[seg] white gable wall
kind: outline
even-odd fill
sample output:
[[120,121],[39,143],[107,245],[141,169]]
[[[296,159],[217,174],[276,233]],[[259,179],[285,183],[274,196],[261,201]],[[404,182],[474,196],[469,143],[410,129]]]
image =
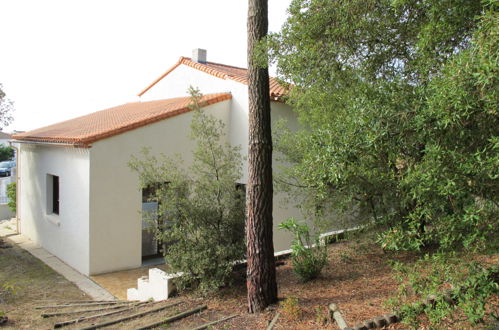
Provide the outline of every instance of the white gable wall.
[[[18,215],[20,219],[20,231],[36,243],[41,245],[47,250],[83,274],[89,274],[89,228],[88,224],[89,208],[89,153],[88,149],[62,147],[42,145],[21,144],[19,182],[20,190]],[[47,174],[59,176],[59,215],[49,213],[47,190]]]
[[[178,154],[184,159],[186,167],[192,163],[192,152],[195,144],[189,137],[190,133],[190,124],[193,113],[189,112],[96,142],[90,150],[90,274],[96,274],[125,269],[141,267],[141,258],[142,220],[139,211],[142,205],[142,195],[139,189],[138,175],[127,166],[132,155],[139,155],[143,147],[150,147],[153,154],[163,153],[171,156]],[[206,112],[222,120],[228,129],[229,112],[231,100],[207,106],[203,108]]]
[[[172,98],[184,96],[188,96],[188,88],[191,86],[199,89],[202,94],[206,94],[228,92],[232,93],[232,97],[230,116],[228,124],[229,128],[229,137],[232,145],[241,147],[242,156],[247,157],[248,135],[248,102],[247,85],[231,80],[222,79],[198,70],[186,65],[181,64],[144,94],[141,98],[143,100],[155,100]],[[247,182],[247,170],[244,166],[242,182]]]
[[[231,92],[233,97],[229,123],[229,137],[232,145],[241,147],[242,155],[247,159],[248,147],[248,85],[239,82],[219,78],[186,65],[180,65],[155,85],[142,96],[142,100],[153,100],[177,97],[188,95],[187,91],[190,85],[199,89],[202,94],[225,92]],[[275,252],[289,249],[292,238],[290,233],[277,228],[278,224],[290,217],[301,219],[301,213],[299,209],[286,202],[286,194],[274,192],[273,218],[274,226],[273,230],[274,240],[274,248]],[[272,126],[281,119],[286,119],[289,129],[298,130],[297,116],[288,105],[276,102],[271,102],[271,110]],[[243,168],[243,176],[240,182],[247,183],[247,163],[245,162]],[[279,165],[274,154],[274,169],[277,169]]]

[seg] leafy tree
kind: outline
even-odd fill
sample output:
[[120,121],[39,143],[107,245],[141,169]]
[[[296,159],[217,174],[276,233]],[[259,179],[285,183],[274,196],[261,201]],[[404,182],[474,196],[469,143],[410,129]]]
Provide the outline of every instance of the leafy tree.
[[202,292],[215,289],[229,282],[234,262],[245,258],[244,226],[245,220],[245,207],[244,192],[235,185],[241,176],[242,162],[239,149],[223,143],[223,123],[202,111],[201,96],[198,91],[191,88],[194,114],[191,126],[191,137],[197,143],[193,155],[193,164],[187,169],[183,168],[181,159],[163,156],[153,156],[146,149],[140,157],[133,157],[129,167],[138,172],[142,189],[153,186],[157,188],[152,200],[160,202],[157,216],[161,221],[155,232],[157,239],[164,243],[164,256],[172,272],[184,272],[179,283],[181,287],[196,286]]
[[10,147],[6,147],[0,146],[0,161],[5,161],[13,159],[15,152],[14,148]]
[[340,1],[316,0],[294,0],[289,9],[290,16],[280,32],[267,40],[271,56],[276,62],[281,80],[294,84],[288,102],[295,108],[305,129],[298,133],[282,132],[277,140],[277,147],[294,166],[287,170],[282,182],[293,183],[287,188],[298,187],[313,215],[321,217],[333,210],[337,213],[356,211],[359,220],[382,229],[381,241],[385,247],[399,249],[419,249],[432,243],[446,250],[460,247],[481,248],[492,242],[497,235],[496,217],[498,205],[498,91],[498,1],[438,0],[362,0]]
[[272,172],[272,147],[269,84],[269,77],[267,63],[259,63],[256,58],[256,51],[258,43],[265,39],[268,31],[268,0],[249,0],[248,5],[248,84],[249,106],[249,136],[248,159],[248,189],[247,204],[248,208],[246,232],[247,244],[247,273],[248,307],[250,313],[258,312],[277,301],[277,287],[272,233],[273,221],[272,217],[273,197]]
[[13,119],[11,115],[11,114],[13,110],[13,105],[11,101],[6,97],[6,95],[3,90],[3,87],[0,83],[0,125],[6,126],[11,123]]

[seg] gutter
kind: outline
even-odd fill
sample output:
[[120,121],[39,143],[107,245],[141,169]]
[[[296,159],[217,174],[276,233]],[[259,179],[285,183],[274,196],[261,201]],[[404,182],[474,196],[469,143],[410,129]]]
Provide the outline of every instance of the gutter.
[[76,144],[60,142],[49,142],[39,141],[21,140],[15,140],[16,143],[25,144],[44,145],[56,146],[61,147],[65,147],[84,148],[88,148],[92,147],[90,145],[82,144]]
[[8,142],[10,147],[14,148],[16,151],[16,234],[20,234],[20,223],[21,219],[19,215],[20,209],[20,191],[21,187],[19,182],[20,180],[20,170],[19,172],[20,166],[20,148],[17,147],[13,145],[13,141],[9,140]]

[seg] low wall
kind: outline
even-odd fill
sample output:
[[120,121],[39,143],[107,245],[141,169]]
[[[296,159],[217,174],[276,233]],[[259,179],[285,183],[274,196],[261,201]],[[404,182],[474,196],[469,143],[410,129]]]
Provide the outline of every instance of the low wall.
[[15,213],[11,211],[7,204],[0,204],[0,220],[10,219],[14,217],[15,217]]
[[16,215],[15,213],[10,210],[7,204],[8,200],[7,195],[7,185],[13,182],[15,182],[15,178],[14,176],[10,176],[8,177],[4,177],[0,178],[0,220],[9,219],[10,219]]

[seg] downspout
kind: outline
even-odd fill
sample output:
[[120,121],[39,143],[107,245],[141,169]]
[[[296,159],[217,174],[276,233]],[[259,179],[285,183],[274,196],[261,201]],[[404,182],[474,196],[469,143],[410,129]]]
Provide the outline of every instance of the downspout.
[[19,215],[20,209],[20,183],[19,185],[20,177],[20,148],[14,146],[12,141],[7,141],[9,142],[9,146],[15,149],[16,151],[16,234],[20,234],[20,223],[21,219]]

